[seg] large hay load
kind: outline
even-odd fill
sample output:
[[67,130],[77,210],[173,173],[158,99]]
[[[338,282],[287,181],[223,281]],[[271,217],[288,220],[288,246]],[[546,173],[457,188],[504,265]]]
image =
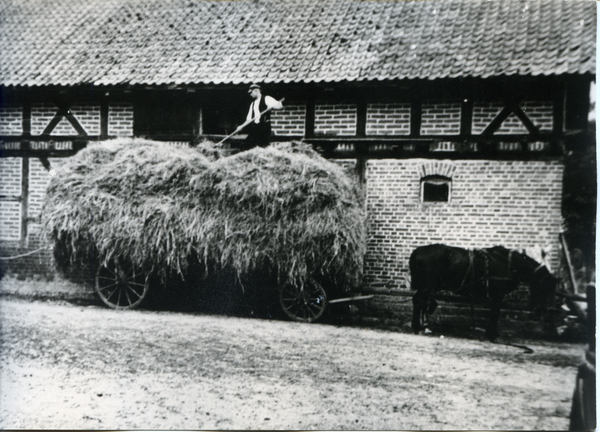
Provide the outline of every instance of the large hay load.
[[323,314],[329,291],[351,292],[359,286],[365,245],[365,216],[362,204],[351,180],[339,166],[324,159],[305,145],[294,143],[255,149],[225,157],[209,142],[194,148],[175,147],[147,140],[119,139],[90,145],[64,164],[50,183],[43,212],[44,231],[53,243],[56,263],[64,272],[87,265],[92,270],[97,292],[108,306],[116,308],[132,308],[141,304],[155,284],[167,290],[173,278],[197,281],[219,272],[233,273],[240,284],[248,283],[262,290],[278,290],[281,304],[288,316],[303,321],[313,321]]

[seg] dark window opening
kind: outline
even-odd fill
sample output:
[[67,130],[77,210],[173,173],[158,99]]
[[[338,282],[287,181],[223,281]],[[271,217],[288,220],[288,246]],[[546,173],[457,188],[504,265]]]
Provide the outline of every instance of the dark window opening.
[[450,193],[451,179],[441,176],[429,176],[422,179],[421,183],[422,201],[425,202],[449,202],[450,198]]
[[134,109],[134,135],[152,138],[186,137],[190,138],[198,135],[200,122],[200,111],[197,102],[191,97],[185,95],[171,94],[166,92],[148,96],[143,99],[136,102]]
[[[203,134],[210,135],[228,135],[235,131],[237,127],[244,123],[246,119],[246,115],[252,100],[246,93],[214,92],[209,99],[203,100],[202,118]],[[243,130],[239,133],[244,134]]]

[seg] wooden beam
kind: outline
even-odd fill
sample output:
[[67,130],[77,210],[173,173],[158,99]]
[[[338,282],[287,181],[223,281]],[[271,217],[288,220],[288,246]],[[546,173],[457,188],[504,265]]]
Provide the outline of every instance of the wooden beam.
[[31,101],[27,97],[23,104],[22,135],[24,137],[31,137],[31,116],[32,112],[31,105]]
[[311,91],[307,98],[306,103],[305,126],[305,131],[304,136],[307,138],[313,138],[315,135],[315,100],[314,95]]
[[81,137],[82,136],[87,136],[87,132],[85,130],[76,118],[72,113],[68,107],[67,109],[66,107],[64,116],[75,129]]
[[364,144],[355,144],[356,164],[356,171],[358,179],[358,182],[363,199],[366,199],[366,193],[367,179],[366,175],[368,158],[368,145]]
[[30,158],[26,156],[22,158],[22,167],[21,196],[21,230],[20,237],[21,247],[27,247],[28,226],[29,216],[28,218],[29,196],[29,162]]
[[513,111],[515,114],[521,121],[527,129],[533,139],[536,139],[539,134],[539,130],[521,108],[520,106],[516,106]]
[[415,98],[415,99],[411,100],[410,119],[410,137],[419,137],[420,133],[422,117],[422,109],[421,100]]
[[43,131],[41,135],[42,135],[46,136],[51,134],[55,128],[62,119],[64,115],[64,114],[63,110],[59,108],[57,112],[51,120],[46,126]]
[[460,135],[464,136],[468,136],[472,135],[472,128],[473,106],[473,98],[469,97],[465,98],[461,101],[461,107],[460,130]]
[[590,102],[590,83],[589,78],[574,76],[567,80],[565,107],[565,130],[586,130],[588,126],[588,118]]
[[553,103],[553,133],[557,135],[561,135],[564,131],[565,115],[565,106],[566,88],[564,82],[560,82],[555,84]]
[[366,136],[367,111],[367,103],[364,97],[360,96],[357,101],[357,118],[356,137],[362,137]]
[[487,126],[482,133],[483,136],[487,136],[492,135],[499,129],[501,125],[510,115],[514,110],[514,104],[510,104],[505,105],[499,113]]
[[42,133],[43,136],[47,136],[51,134],[62,119],[62,118],[66,118],[69,122],[74,128],[77,132],[79,136],[88,136],[85,130],[74,116],[66,104],[62,104],[58,106],[56,114],[45,128]]
[[100,111],[100,138],[105,140],[108,136],[109,122],[109,103],[107,99],[103,98],[101,102]]
[[200,138],[203,133],[203,107],[204,106],[200,105],[196,114],[195,132],[196,138]]

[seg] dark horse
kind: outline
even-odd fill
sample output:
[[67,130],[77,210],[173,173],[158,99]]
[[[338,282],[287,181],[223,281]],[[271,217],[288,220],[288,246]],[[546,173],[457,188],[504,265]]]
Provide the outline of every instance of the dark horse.
[[450,291],[456,294],[470,298],[472,302],[485,300],[489,301],[491,310],[486,335],[491,340],[498,339],[498,322],[501,304],[505,296],[517,288],[521,282],[530,286],[530,309],[541,305],[553,291],[556,285],[556,280],[545,265],[524,254],[498,246],[484,249],[470,250],[439,244],[434,244],[416,248],[411,255],[409,263],[412,281],[412,289],[416,292],[413,297],[413,314],[412,327],[415,332],[423,330],[423,324],[428,315],[432,314],[437,306],[434,296],[438,291]]

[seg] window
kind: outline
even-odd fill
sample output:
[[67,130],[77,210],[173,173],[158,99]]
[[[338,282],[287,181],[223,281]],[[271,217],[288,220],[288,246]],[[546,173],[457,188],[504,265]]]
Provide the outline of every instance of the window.
[[432,175],[421,178],[421,202],[449,202],[451,193],[451,179],[440,175]]
[[[246,92],[238,92],[215,90],[202,100],[202,124],[203,134],[212,135],[227,135],[232,133],[239,126],[245,122],[247,113],[251,102],[253,101]],[[241,133],[247,133],[242,131]]]
[[191,96],[165,92],[161,92],[147,96],[135,103],[134,112],[134,134],[137,136],[144,136],[149,138],[170,137],[189,137],[197,135],[200,123],[198,103]]

